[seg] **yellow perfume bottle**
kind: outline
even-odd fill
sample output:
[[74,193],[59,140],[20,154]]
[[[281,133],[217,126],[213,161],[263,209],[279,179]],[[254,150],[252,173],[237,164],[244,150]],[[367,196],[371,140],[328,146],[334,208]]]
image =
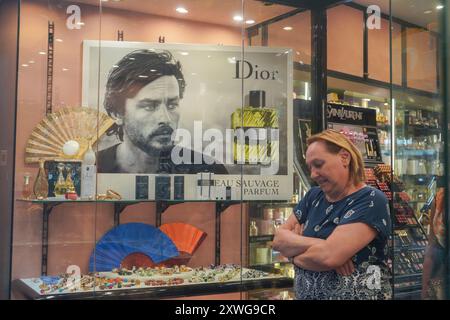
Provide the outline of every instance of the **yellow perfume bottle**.
[[55,185],[54,190],[54,192],[55,196],[59,197],[64,196],[67,190],[66,185],[66,184],[63,173],[65,166],[63,163],[59,163],[57,166],[58,170],[58,178]]
[[256,164],[268,164],[277,157],[276,152],[277,148],[278,139],[273,139],[274,137],[278,138],[278,134],[274,135],[272,130],[278,131],[279,126],[278,113],[275,108],[269,108],[265,106],[265,91],[250,91],[249,96],[250,106],[238,109],[232,113],[231,120],[232,127],[235,131],[233,154],[235,163]]
[[44,160],[40,159],[39,162],[39,171],[34,184],[33,191],[37,199],[44,199],[48,197],[48,189],[49,189],[47,177],[44,166],[45,162]]
[[72,177],[72,167],[69,163],[67,166],[66,164],[66,169],[67,175],[65,181],[66,193],[69,192],[75,192],[75,188],[74,183]]

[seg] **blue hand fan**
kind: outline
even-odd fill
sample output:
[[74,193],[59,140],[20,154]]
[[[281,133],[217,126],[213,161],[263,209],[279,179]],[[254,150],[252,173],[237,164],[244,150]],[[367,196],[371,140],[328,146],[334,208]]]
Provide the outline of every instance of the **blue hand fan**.
[[151,258],[153,262],[158,263],[179,255],[177,248],[171,239],[159,229],[147,224],[139,223],[129,223],[117,226],[106,233],[97,243],[90,257],[89,264],[89,268],[90,272],[97,271],[110,271],[114,268],[118,268],[123,260],[129,255],[135,253],[141,253],[146,255]]

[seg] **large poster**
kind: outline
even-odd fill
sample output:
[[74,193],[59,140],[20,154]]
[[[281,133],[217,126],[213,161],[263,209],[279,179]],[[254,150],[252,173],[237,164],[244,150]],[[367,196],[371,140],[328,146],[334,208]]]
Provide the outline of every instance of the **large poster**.
[[103,41],[85,41],[83,59],[83,106],[96,108],[110,115],[115,121],[115,125],[99,140],[97,157],[99,193],[111,189],[119,193],[126,199],[173,199],[188,200],[205,199],[220,200],[224,199],[265,200],[286,200],[292,197],[292,52],[287,49],[259,48],[245,48],[244,53],[241,47],[163,44]]

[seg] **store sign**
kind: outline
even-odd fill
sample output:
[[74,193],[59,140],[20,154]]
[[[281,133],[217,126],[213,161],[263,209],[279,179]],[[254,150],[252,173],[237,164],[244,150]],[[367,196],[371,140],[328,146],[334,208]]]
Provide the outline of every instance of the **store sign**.
[[354,107],[346,105],[329,103],[327,106],[327,128],[336,130],[347,136],[355,145],[360,151],[364,161],[367,163],[382,163],[382,158],[378,136],[376,118],[376,109]]
[[376,127],[376,109],[362,108],[354,107],[346,105],[328,103],[327,108],[327,121],[335,123],[350,123],[353,125],[359,125],[372,126]]
[[[204,199],[206,193],[209,199],[254,200],[289,200],[292,195],[293,154],[292,123],[292,51],[287,49],[261,48],[247,48],[243,57],[241,47],[223,46],[185,45],[106,41],[85,41],[83,59],[83,106],[97,106],[116,120],[116,124],[112,131],[100,139],[97,156],[99,193],[105,193],[107,189],[113,189],[127,199],[134,199],[136,194],[136,176],[148,175],[148,199],[154,199],[161,174],[171,178],[164,180],[165,196],[173,200],[175,176],[184,176],[183,196],[187,200]],[[214,178],[199,178],[198,173],[212,173]],[[179,180],[177,184],[177,190],[181,189]]]
[[278,70],[274,70],[269,67],[261,69],[261,67],[249,61],[245,60],[237,60],[235,64],[236,64],[236,70],[234,79],[249,79],[260,80],[258,79],[265,80],[277,80],[279,72]]

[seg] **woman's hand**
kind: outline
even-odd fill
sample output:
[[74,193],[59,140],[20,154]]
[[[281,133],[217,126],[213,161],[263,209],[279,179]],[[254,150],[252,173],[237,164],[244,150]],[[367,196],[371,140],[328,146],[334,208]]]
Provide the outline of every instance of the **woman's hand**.
[[354,265],[351,259],[350,258],[345,264],[340,267],[339,267],[336,269],[335,270],[338,275],[345,276],[350,276],[355,270]]

